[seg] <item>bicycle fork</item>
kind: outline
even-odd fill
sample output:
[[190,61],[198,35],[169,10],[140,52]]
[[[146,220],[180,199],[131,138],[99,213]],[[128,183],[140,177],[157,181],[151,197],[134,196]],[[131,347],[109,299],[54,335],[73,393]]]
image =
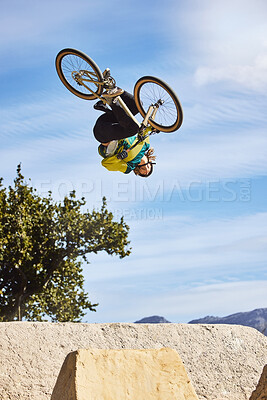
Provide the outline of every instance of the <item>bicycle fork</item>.
[[[150,105],[147,112],[142,124],[140,124],[120,96],[118,96],[118,100],[121,106],[137,125],[141,131],[145,127],[149,124],[149,119],[154,120],[157,112],[160,106],[163,105],[164,101],[160,99],[154,104]],[[95,75],[94,73],[83,70],[78,71],[80,72],[74,71],[72,73],[72,78],[76,81],[78,85],[83,86],[98,98],[105,104],[107,103],[106,99],[99,95],[94,92],[84,82],[90,82],[95,83],[91,76],[91,75]],[[114,86],[116,82],[110,75],[109,69],[107,69],[103,72],[105,80],[100,83],[98,81],[98,85],[102,85],[105,87]]]
[[151,121],[152,120],[154,120],[157,112],[161,104],[162,105],[163,105],[164,101],[160,99],[154,104],[150,105],[144,120],[143,123],[144,126],[147,126],[150,118]]

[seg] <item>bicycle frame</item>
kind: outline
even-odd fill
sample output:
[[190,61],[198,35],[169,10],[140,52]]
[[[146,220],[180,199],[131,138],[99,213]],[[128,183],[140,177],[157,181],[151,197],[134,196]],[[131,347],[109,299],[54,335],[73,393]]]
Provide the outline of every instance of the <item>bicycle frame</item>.
[[125,103],[120,96],[117,96],[118,100],[121,106],[125,111],[133,120],[137,124],[139,128],[138,137],[140,141],[142,141],[148,136],[156,132],[157,132],[149,123],[149,119],[154,119],[157,111],[159,107],[158,103],[150,105],[146,115],[141,124],[138,121],[129,109]]
[[[103,86],[103,88],[108,87],[108,80],[104,80],[103,82],[96,81],[90,77],[98,78],[94,72],[90,72],[86,70],[80,70],[79,72],[75,71],[72,72],[72,76],[75,81],[80,85],[84,86],[84,87],[98,98],[105,104],[107,103],[106,99],[100,95],[98,95],[85,84],[84,82],[93,83],[97,86]],[[139,133],[143,131],[145,128],[149,128],[150,133],[152,133],[153,129],[152,127],[148,127],[149,123],[149,119],[154,120],[155,116],[160,104],[159,102],[155,104],[151,104],[144,119],[141,123],[137,120],[125,103],[119,95],[117,98],[121,106],[124,110],[132,119],[139,127]],[[109,79],[115,80],[110,77]]]
[[[93,72],[90,72],[86,70],[80,70],[79,72],[77,71],[73,71],[72,74],[73,79],[80,85],[85,87],[88,91],[95,95],[97,95],[83,82],[93,83],[97,86],[103,86],[107,83],[105,81],[101,82],[94,80],[97,79],[97,75]],[[91,79],[91,77],[92,76],[96,79]],[[83,77],[86,76],[86,78]]]
[[[158,101],[156,104],[151,104],[149,107],[146,115],[141,124],[138,121],[129,109],[125,103],[120,96],[117,96],[118,100],[121,106],[125,111],[135,122],[138,125],[139,129],[139,137],[144,139],[146,136],[156,132],[153,127],[149,125],[149,120],[154,120],[155,117],[160,104]],[[141,133],[145,133],[145,136],[140,136]]]

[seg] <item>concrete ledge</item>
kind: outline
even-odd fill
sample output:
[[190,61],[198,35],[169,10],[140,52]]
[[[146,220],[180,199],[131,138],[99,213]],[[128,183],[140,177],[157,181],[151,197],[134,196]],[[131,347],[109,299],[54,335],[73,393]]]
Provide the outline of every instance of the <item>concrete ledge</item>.
[[52,400],[137,400],[198,400],[197,396],[187,374],[181,359],[176,351],[169,348],[164,348],[160,349],[136,350],[120,350],[82,349],[71,353],[66,357],[57,380],[51,399]]
[[27,322],[12,322],[8,323],[0,323],[0,400],[49,400],[64,360],[69,353],[81,349],[157,349],[165,347],[175,349],[184,363],[188,375],[191,380],[199,400],[248,400],[255,389],[262,373],[263,368],[267,363],[267,338],[255,329],[243,326],[225,325],[157,324],[98,324]]

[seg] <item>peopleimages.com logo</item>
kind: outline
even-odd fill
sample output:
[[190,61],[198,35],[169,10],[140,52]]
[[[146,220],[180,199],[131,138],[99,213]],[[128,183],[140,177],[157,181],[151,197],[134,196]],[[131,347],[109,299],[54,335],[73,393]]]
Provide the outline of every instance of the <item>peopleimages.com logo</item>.
[[122,217],[126,219],[127,220],[162,220],[163,218],[163,209],[161,208],[145,207],[140,207],[138,208],[119,208],[111,209],[111,211],[115,219],[118,220],[122,218]]
[[207,181],[209,182],[193,181],[186,184],[182,184],[177,180],[162,180],[152,183],[145,180],[128,180],[104,182],[100,180],[86,180],[74,181],[63,179],[54,181],[47,179],[48,180],[36,181],[34,185],[40,195],[45,196],[51,191],[54,198],[60,200],[69,195],[74,189],[78,198],[85,197],[86,200],[91,199],[98,201],[104,196],[106,197],[108,202],[116,202],[120,203],[133,202],[144,202],[148,203],[159,202],[247,202],[251,201],[251,181],[248,179]]

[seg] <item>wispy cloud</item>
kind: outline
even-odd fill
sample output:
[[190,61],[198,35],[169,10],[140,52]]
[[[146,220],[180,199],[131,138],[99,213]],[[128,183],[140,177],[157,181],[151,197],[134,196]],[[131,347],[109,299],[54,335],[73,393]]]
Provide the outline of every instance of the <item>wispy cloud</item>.
[[[2,51],[14,46],[15,45],[18,49],[21,42],[27,47],[37,44],[39,40],[41,45],[52,43],[52,37],[55,41],[55,32],[61,36],[62,29],[65,33],[67,27],[73,34],[74,28],[79,22],[87,19],[90,11],[94,16],[94,20],[101,15],[101,9],[96,3],[79,0],[79,6],[73,8],[73,3],[69,0],[59,0],[55,2],[51,0],[38,4],[33,0],[28,0],[25,5],[18,0],[11,0],[13,1],[2,5],[1,12],[0,41]],[[92,19],[90,14],[90,22],[93,23]]]
[[2,106],[0,113],[0,131],[1,147],[0,151],[2,164],[1,174],[5,176],[7,170],[21,162],[30,170],[37,171],[42,174],[42,170],[47,171],[47,175],[53,178],[53,170],[57,170],[62,163],[71,164],[90,162],[90,153],[95,154],[95,141],[93,137],[92,130],[94,122],[94,113],[92,109],[86,102],[70,96],[62,97],[58,94],[46,92],[41,92],[30,95],[26,95],[23,103],[17,102],[13,102],[14,104]]
[[[266,300],[267,280],[263,281],[259,280],[254,280],[250,281],[222,282],[201,285],[189,288],[185,288],[179,287],[174,290],[158,291],[156,292],[147,287],[141,293],[137,284],[134,289],[128,287],[119,285],[115,288],[96,286],[95,289],[88,288],[92,301],[101,302],[96,313],[88,313],[85,319],[89,322],[133,322],[147,316],[156,315],[160,315],[175,323],[186,323],[191,320],[203,317],[209,315],[220,316],[224,316],[238,312],[244,312],[259,308],[266,307]],[[127,304],[121,301],[122,297],[127,297]]]
[[[2,5],[0,20],[0,60],[2,65],[0,73],[7,73],[18,68],[47,67],[58,51],[67,47],[74,47],[86,52],[91,56],[98,55],[97,62],[105,68],[109,62],[124,70],[129,78],[128,64],[142,54],[147,57],[147,50],[143,51],[143,47],[135,41],[141,40],[146,34],[146,43],[150,44],[151,38],[157,35],[158,29],[154,29],[154,24],[160,25],[161,19],[156,7],[151,7],[149,3],[138,4],[117,0],[112,3],[107,0],[101,0],[99,3],[85,0],[78,0],[74,8],[72,0],[59,0],[55,1],[49,0],[37,5],[34,0],[29,0],[23,4],[18,0],[13,0]],[[111,28],[106,19],[115,21],[116,26]],[[138,20],[138,29],[135,28]],[[139,12],[142,5],[142,13]],[[123,58],[124,64],[120,63]],[[149,33],[147,28],[151,28]]]
[[[149,222],[149,233],[145,239],[139,236],[140,229],[144,225],[144,221],[131,221],[131,234],[133,250],[133,257],[118,264],[115,259],[110,259],[104,254],[92,258],[98,267],[89,275],[92,281],[115,279],[126,277],[165,274],[176,272],[180,274],[184,271],[191,271],[192,276],[200,271],[205,271],[205,277],[222,277],[222,275],[229,276],[244,272],[248,272],[253,264],[253,273],[257,273],[257,267],[260,272],[265,264],[267,233],[266,227],[267,217],[267,213],[225,219],[201,220],[176,216],[164,217],[161,222],[157,220]],[[180,282],[184,281],[181,275]],[[160,234],[158,232],[160,222]]]
[[[196,132],[188,137],[181,137],[175,142],[173,138],[155,140],[155,146],[158,155],[157,174],[158,179],[165,179],[165,182],[174,183],[175,178],[183,186],[189,185],[193,182],[204,182],[208,180],[219,180],[242,177],[242,178],[260,175],[266,175],[267,165],[266,161],[267,159],[266,155],[267,142],[266,135],[264,130],[249,129],[236,131],[231,130],[232,136],[228,129],[228,134],[213,132],[206,134]],[[175,155],[170,156],[170,146],[175,149]]]
[[238,84],[246,88],[251,89],[265,93],[267,85],[267,45],[265,51],[263,54],[258,55],[254,62],[250,65],[229,65],[225,67],[200,67],[196,69],[195,76],[195,80],[198,85],[202,85],[224,81],[229,81],[233,83]]
[[[84,165],[88,162],[88,167],[94,163],[100,166],[100,158],[97,153],[97,143],[92,134],[93,125],[99,114],[92,110],[92,104],[69,95],[62,97],[57,94],[41,93],[37,98],[36,94],[33,99],[26,97],[24,104],[1,107],[0,135],[2,142],[1,148],[3,165],[9,165],[11,159],[15,163],[26,160],[31,160],[31,165],[35,165],[37,159],[49,167],[53,158],[59,165],[64,159],[71,164],[77,164],[77,179],[83,178]],[[221,127],[211,132],[203,133],[203,128],[198,132],[192,133],[192,127],[197,125],[197,119],[204,125],[205,118],[203,114],[197,118],[191,109],[192,122],[185,120],[185,126],[181,128],[181,134],[166,135],[162,134],[151,138],[151,143],[155,148],[158,155],[156,170],[156,176],[151,178],[148,185],[153,193],[157,181],[164,181],[164,190],[171,190],[176,181],[182,186],[189,185],[193,182],[204,182],[208,180],[228,179],[242,177],[242,178],[265,174],[267,169],[267,141],[264,129],[247,126],[245,130],[238,128]],[[128,182],[130,178],[117,173],[110,173],[104,170],[100,174],[99,179],[105,181],[112,174],[112,182]],[[207,119],[213,118],[214,126],[223,116],[223,104],[218,114],[213,110],[213,116],[209,116],[206,110]],[[254,117],[254,126],[258,120],[259,125],[263,125],[261,114],[253,113],[257,105],[257,101],[251,110]],[[238,111],[232,108],[232,117],[228,114],[229,121],[234,119],[238,120]],[[68,164],[65,170],[71,173],[71,179],[75,179],[74,170],[68,170]],[[170,155],[170,148],[175,149],[175,157]],[[249,106],[244,103],[244,109]],[[54,177],[52,171],[49,177]]]
[[[267,32],[266,21],[266,3],[262,0],[258,0],[254,2],[237,0],[233,2],[228,0],[222,3],[216,2],[203,1],[200,6],[190,7],[189,2],[183,13],[184,18],[181,22],[180,29],[187,33],[186,42],[191,51],[193,50],[191,57],[195,71],[194,77],[197,84],[202,85],[221,82],[229,82],[233,87],[240,88],[247,88],[262,92],[265,91],[267,82],[266,78],[267,64],[267,43],[266,38]],[[177,11],[173,16],[179,13],[179,5]]]
[[[97,320],[134,320],[147,314],[160,313],[174,321],[191,319],[207,313],[227,313],[264,306],[264,271],[266,256],[266,213],[254,206],[252,198],[247,208],[231,210],[228,217],[220,206],[221,217],[211,217],[209,198],[203,190],[212,190],[212,181],[231,195],[229,181],[266,175],[267,164],[266,113],[266,56],[266,2],[262,0],[241,0],[218,2],[179,2],[168,0],[167,5],[159,2],[133,3],[127,4],[121,0],[96,3],[80,0],[73,7],[73,1],[48,1],[38,4],[33,0],[29,0],[26,5],[19,0],[11,0],[2,6],[0,20],[0,49],[1,72],[5,77],[1,82],[0,139],[1,176],[8,179],[14,178],[16,165],[21,161],[25,178],[29,177],[41,192],[53,190],[55,199],[62,199],[63,195],[74,188],[81,195],[86,195],[89,207],[100,204],[102,195],[108,196],[108,205],[118,217],[124,209],[131,228],[133,255],[128,259],[121,260],[102,254],[90,257],[93,265],[85,267],[86,285],[94,300],[102,303]],[[81,100],[70,94],[57,78],[54,63],[55,54],[63,47],[75,47],[85,52],[95,60],[101,68],[111,67],[119,86],[131,90],[136,80],[143,75],[155,75],[163,79],[176,90],[184,109],[184,122],[179,132],[169,135],[161,134],[150,139],[158,156],[154,174],[146,181],[130,176],[106,171],[101,165],[96,142],[92,134],[92,127],[99,114],[92,110],[93,103]],[[147,209],[163,211],[158,220],[147,218]],[[204,195],[194,208],[190,199],[196,192]],[[171,199],[178,194],[187,196],[187,204]],[[176,312],[181,303],[188,304],[182,312]],[[102,13],[109,16],[107,23]],[[239,296],[240,304],[233,300]],[[201,217],[195,218],[199,209]],[[251,298],[245,297],[246,289]]]
[[218,283],[207,285],[201,285],[198,287],[182,290],[171,291],[159,296],[152,296],[147,303],[145,298],[141,299],[145,309],[138,308],[139,315],[147,316],[155,313],[163,315],[173,322],[189,322],[191,319],[203,317],[207,315],[223,316],[237,312],[246,311],[266,306],[266,299],[267,281],[246,281],[242,282],[236,282]]
[[[84,269],[86,280],[86,287],[92,299],[101,303],[97,315],[89,313],[86,319],[96,322],[103,321],[134,321],[148,315],[162,315],[173,322],[184,322],[207,315],[218,315],[222,316],[236,312],[245,311],[265,306],[267,285],[266,262],[266,250],[267,236],[266,225],[267,213],[238,217],[208,220],[182,216],[178,217],[164,218],[159,225],[159,221],[150,222],[146,229],[147,234],[145,239],[138,234],[145,225],[143,221],[131,223],[132,233],[133,257],[119,262],[105,255],[90,257],[92,264]],[[128,298],[126,303],[121,302],[121,298]]]

